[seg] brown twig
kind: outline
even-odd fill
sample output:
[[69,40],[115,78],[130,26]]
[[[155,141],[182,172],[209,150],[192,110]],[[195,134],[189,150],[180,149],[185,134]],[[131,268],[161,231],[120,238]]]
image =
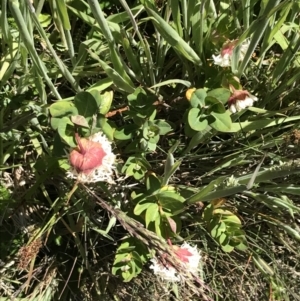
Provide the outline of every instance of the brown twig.
[[[108,118],[112,117],[119,113],[120,115],[123,111],[124,112],[129,110],[129,106],[127,106],[117,109],[111,111],[106,114],[105,117]],[[169,105],[168,105],[157,100],[158,101],[156,101],[151,105],[158,106],[164,106],[169,107]]]

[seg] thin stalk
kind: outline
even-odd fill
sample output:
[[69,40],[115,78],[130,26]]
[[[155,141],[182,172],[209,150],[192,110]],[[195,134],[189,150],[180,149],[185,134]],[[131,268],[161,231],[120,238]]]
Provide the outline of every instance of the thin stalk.
[[122,0],[119,1],[127,13],[129,17],[134,30],[138,37],[140,41],[142,47],[146,55],[148,62],[148,72],[150,76],[151,86],[154,85],[155,85],[156,82],[154,73],[153,62],[150,51],[147,50],[149,50],[149,46],[146,40],[145,41],[139,30],[139,28],[136,22],[131,10],[128,5],[126,1]]
[[275,0],[273,1],[269,1],[267,4],[265,9],[258,18],[255,22],[253,22],[251,26],[244,32],[240,38],[240,42],[241,42],[250,36],[251,30],[255,30],[250,43],[249,47],[242,63],[239,67],[237,75],[239,78],[242,75],[249,61],[250,60],[255,49],[262,37],[268,25],[271,16],[275,13],[276,13],[276,10],[280,8],[280,7],[276,5],[281,1],[279,0]]
[[203,1],[201,1],[200,8],[200,23],[201,25],[199,29],[199,46],[198,44],[199,50],[199,57],[203,59],[202,57],[203,51],[203,27],[204,21],[205,7],[207,0]]
[[39,13],[40,14],[44,4],[45,0],[39,0],[36,6],[35,12],[38,18]]
[[[75,91],[79,92],[81,89],[79,85],[66,66],[61,60],[56,53],[56,52],[52,46],[51,42],[49,40],[45,31],[41,25],[36,15],[37,14],[32,13],[31,16],[36,27],[39,33],[43,39],[56,62],[59,68],[63,75],[66,79],[71,85]],[[74,53],[74,49],[73,47],[73,51]]]
[[3,51],[5,49],[4,47],[5,43],[9,44],[11,47],[12,41],[11,35],[10,33],[8,24],[7,19],[7,0],[2,0],[1,3],[1,10],[0,23],[0,27],[2,31],[3,39],[1,39],[2,41],[2,47]]
[[244,30],[248,29],[249,28],[250,20],[250,0],[242,0],[243,17],[243,22]]
[[53,84],[47,73],[47,69],[42,61],[39,57],[35,49],[34,43],[30,36],[29,31],[28,33],[27,27],[22,14],[19,8],[18,1],[14,0],[11,0],[9,3],[11,12],[18,27],[22,40],[31,56],[33,62],[40,76],[45,79],[46,82],[52,92],[57,99],[61,99],[60,95]]
[[55,0],[50,0],[52,1],[49,1],[53,14],[53,18],[56,26],[57,26],[58,31],[60,34],[61,40],[64,47],[67,48],[67,44],[65,34],[63,25],[58,11],[57,4]]
[[74,45],[70,31],[71,30],[65,30],[65,32],[66,42],[68,46],[68,50],[71,61],[73,68],[76,64],[76,60],[75,56]]
[[187,41],[189,40],[188,25],[188,19],[187,4],[186,0],[183,0],[181,1],[182,5],[182,14],[183,20],[184,36],[185,40]]
[[[3,145],[3,139],[1,135],[0,136],[0,166],[3,166],[4,162]],[[4,128],[3,127],[4,122],[3,121],[4,116],[5,108],[2,108],[0,111],[0,129]],[[0,171],[0,174],[2,174],[2,171]]]
[[214,0],[210,0],[209,6],[209,10],[212,14],[215,19],[217,18],[217,13],[215,5]]
[[90,6],[94,16],[101,29],[103,34],[109,43],[114,43],[114,38],[108,26],[107,22],[103,13],[100,7],[99,2],[98,0],[88,0],[88,2]]
[[237,15],[236,12],[233,1],[231,0],[231,6],[230,4],[232,14],[233,16],[236,28],[239,34],[241,34],[242,31],[240,23]]

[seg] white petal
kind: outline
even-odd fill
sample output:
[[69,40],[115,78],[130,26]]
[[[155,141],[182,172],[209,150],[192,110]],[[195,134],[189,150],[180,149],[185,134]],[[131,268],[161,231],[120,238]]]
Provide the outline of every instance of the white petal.
[[231,104],[229,107],[229,109],[232,113],[236,113],[237,111],[235,104]]
[[243,103],[243,101],[239,100],[237,100],[235,104],[235,105],[237,112],[239,112],[244,109],[246,108]]
[[252,98],[250,97],[246,97],[244,101],[243,99],[243,104],[244,108],[248,107],[253,106],[253,102],[254,102]]
[[258,98],[255,96],[251,94],[250,95],[251,99],[252,97],[253,102],[258,101]]
[[176,275],[176,271],[174,267],[166,267],[159,262],[154,258],[150,260],[153,264],[150,267],[150,269],[152,269],[155,275],[159,276],[162,279],[167,281],[174,282],[180,281],[180,277]]
[[181,249],[185,249],[189,251],[192,255],[187,257],[189,261],[190,262],[186,263],[187,266],[189,271],[193,273],[197,273],[198,269],[199,262],[201,258],[201,255],[200,255],[196,246],[192,247],[192,246],[185,242],[181,247]]
[[212,55],[214,62],[215,65],[218,65],[222,67],[229,67],[231,65],[230,62],[230,58],[228,54],[227,54],[222,57],[221,55],[215,56],[216,55]]

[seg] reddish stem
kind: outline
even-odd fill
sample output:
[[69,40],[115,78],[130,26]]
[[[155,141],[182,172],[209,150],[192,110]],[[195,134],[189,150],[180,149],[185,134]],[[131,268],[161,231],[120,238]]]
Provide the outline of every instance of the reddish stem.
[[75,139],[79,147],[80,151],[80,153],[84,155],[86,152],[86,151],[82,144],[78,133],[76,131],[75,135]]

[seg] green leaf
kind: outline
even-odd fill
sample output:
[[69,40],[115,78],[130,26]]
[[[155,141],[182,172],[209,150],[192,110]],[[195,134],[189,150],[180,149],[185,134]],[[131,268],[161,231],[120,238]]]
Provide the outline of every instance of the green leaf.
[[52,117],[51,120],[51,127],[55,130],[57,130],[59,123],[61,118]]
[[146,176],[146,187],[149,194],[151,194],[155,192],[161,188],[161,183],[157,176],[153,173],[148,173]]
[[205,99],[205,104],[209,106],[208,110],[209,112],[213,112],[223,114],[226,110],[224,106],[221,101],[220,101],[216,98],[211,96],[207,96]]
[[42,27],[44,28],[48,27],[51,24],[52,20],[51,15],[47,14],[41,14],[41,12],[38,16],[38,19]]
[[134,214],[137,215],[141,215],[141,213],[145,211],[146,210],[148,210],[146,209],[156,201],[153,199],[152,203],[151,200],[147,199],[145,199],[141,201],[135,206],[134,210]]
[[229,210],[226,210],[221,208],[217,208],[214,210],[214,214],[220,216],[222,221],[223,221],[227,224],[229,224],[229,223],[241,225],[241,220]]
[[182,55],[186,58],[191,61],[195,64],[200,65],[202,64],[200,59],[196,53],[188,43],[183,39],[180,36],[163,18],[148,6],[148,1],[141,1],[144,5],[144,7],[149,15],[153,17],[152,20],[155,26],[159,32],[168,43],[173,47]]
[[252,121],[248,121],[237,123],[232,123],[231,127],[230,132],[238,132],[242,130],[249,132],[247,131],[259,130],[274,126],[282,126],[287,123],[291,122],[298,121],[300,120],[300,115],[295,116],[281,118],[271,119],[268,118],[266,119],[257,119]]
[[207,127],[208,123],[207,119],[205,117],[207,116],[202,117],[203,115],[202,113],[201,115],[201,110],[197,108],[192,108],[189,110],[188,117],[188,121],[189,125],[193,130],[197,131],[201,131],[205,129]]
[[97,60],[100,64],[103,69],[107,75],[113,82],[117,89],[122,90],[128,93],[132,93],[135,91],[134,86],[131,82],[126,81],[116,70],[112,68],[104,61],[99,58],[96,54],[91,51],[87,50],[93,59]]
[[215,98],[219,100],[221,103],[226,104],[231,94],[229,90],[224,88],[220,88],[212,90],[207,93],[207,96],[210,96]]
[[101,127],[100,128],[99,130],[97,128],[97,132],[101,129],[101,130],[107,137],[110,141],[113,141],[114,137],[114,135],[115,129],[111,127],[111,126],[108,121],[108,119],[104,117],[98,117],[97,123],[97,127]]
[[134,164],[135,165],[131,165],[130,167],[132,166],[133,168],[133,177],[137,180],[139,180],[143,178],[146,172],[146,169],[142,166]]
[[103,91],[108,88],[113,84],[113,81],[108,77],[107,77],[98,81],[87,89],[88,92],[98,91],[97,92]]
[[[131,108],[133,108],[141,114],[141,118],[143,116],[150,116],[154,108],[153,104],[156,98],[151,95],[148,95],[144,90],[144,89],[140,87],[135,89],[133,93],[129,94],[127,97],[130,107]],[[135,111],[134,114],[136,114]]]
[[196,89],[198,90],[194,91],[191,97],[190,102],[192,107],[195,108],[200,107],[198,106],[203,107],[205,106],[205,99],[207,95],[206,91],[203,89]]
[[226,245],[221,245],[222,250],[227,253],[229,253],[233,251],[234,249],[234,247],[228,244]]
[[172,129],[168,122],[167,122],[163,120],[155,120],[154,123],[159,129],[159,135],[165,135],[171,131]]
[[99,113],[103,115],[106,115],[109,111],[111,107],[113,99],[113,91],[107,91],[102,94],[98,93],[100,92],[96,90],[91,90],[93,91],[89,92],[94,98],[99,108]]
[[203,220],[207,222],[209,222],[213,217],[213,212],[214,208],[212,204],[210,204],[206,206],[203,212]]
[[159,208],[157,204],[155,203],[149,205],[146,211],[145,219],[146,227],[148,227],[149,223],[154,221],[158,218],[159,214]]
[[[279,169],[275,169],[271,168],[266,170],[259,171],[256,178],[254,183],[267,182],[277,178],[282,178],[293,175],[294,174],[300,174],[300,170],[296,165],[295,167],[291,166],[283,166]],[[252,177],[252,173],[241,177],[237,178],[238,182],[242,184],[247,184],[251,178]]]
[[98,113],[98,105],[95,99],[91,93],[87,92],[81,92],[77,94],[74,99],[74,104],[78,111],[78,115],[81,115],[85,117],[86,118],[92,117],[94,115]]
[[226,233],[223,233],[219,236],[215,238],[218,240],[218,241],[221,246],[223,243],[224,243],[228,236],[227,237]]
[[74,125],[71,121],[69,117],[64,117],[60,119],[58,126],[58,132],[60,136],[69,146],[74,147],[76,146],[76,144],[74,140],[74,131],[75,133]]
[[191,82],[185,80],[177,79],[173,79],[169,80],[166,80],[168,81],[161,82],[152,86],[151,85],[151,89],[167,85],[181,84],[189,88],[191,86]]
[[180,213],[184,208],[184,204],[182,203],[186,200],[185,199],[175,192],[171,191],[163,191],[156,195],[157,199],[158,199],[159,203],[163,208],[166,213],[171,213],[173,215]]
[[[247,189],[246,185],[241,185],[234,187],[227,187],[222,189],[216,190],[213,184],[215,180],[210,183],[210,184],[188,199],[187,202],[189,204],[196,203],[194,202],[200,201],[205,202],[224,197],[232,195],[246,191]],[[221,179],[227,177],[221,177],[217,179],[217,181]],[[216,191],[211,191],[214,190]]]
[[165,165],[164,176],[162,184],[162,186],[167,185],[169,181],[172,176],[178,169],[181,163],[181,161],[180,160],[174,163],[174,162],[171,164],[169,164],[172,158],[173,158],[173,154],[169,153],[168,152],[168,156]]
[[[143,129],[143,137],[147,140],[148,140],[153,143],[157,143],[159,140],[159,132],[160,132],[158,127],[157,126],[150,123],[147,126],[146,122],[145,125]],[[154,138],[154,140],[149,140],[152,138]]]
[[226,231],[226,226],[224,222],[219,222],[218,224],[214,226],[211,230],[211,235],[213,238],[217,238],[219,236],[224,232]]
[[142,77],[142,69],[139,60],[137,60],[137,54],[134,49],[131,45],[129,39],[125,38],[123,38],[122,41],[123,48],[125,52],[126,56],[131,67],[131,68],[135,74],[136,78],[140,81]]
[[52,116],[53,117],[60,117],[74,115],[79,115],[78,111],[74,104],[74,103],[67,101],[58,101],[50,106],[49,109],[50,113]]
[[231,119],[230,114],[227,110],[225,113],[221,113],[211,112],[211,114],[215,119],[215,121],[211,122],[209,125],[216,130],[222,132],[229,132],[231,128],[232,123]]
[[240,245],[235,246],[235,250],[236,249],[240,251],[245,251],[249,248],[248,247],[246,244],[242,243],[238,244]]
[[133,124],[128,124],[119,129],[115,130],[114,135],[115,139],[120,140],[128,140],[134,137],[134,135],[139,128],[137,125]]
[[65,2],[65,0],[58,0],[56,1],[60,18],[62,22],[63,26],[65,30],[70,30],[71,28],[71,27],[68,14],[67,9]]

